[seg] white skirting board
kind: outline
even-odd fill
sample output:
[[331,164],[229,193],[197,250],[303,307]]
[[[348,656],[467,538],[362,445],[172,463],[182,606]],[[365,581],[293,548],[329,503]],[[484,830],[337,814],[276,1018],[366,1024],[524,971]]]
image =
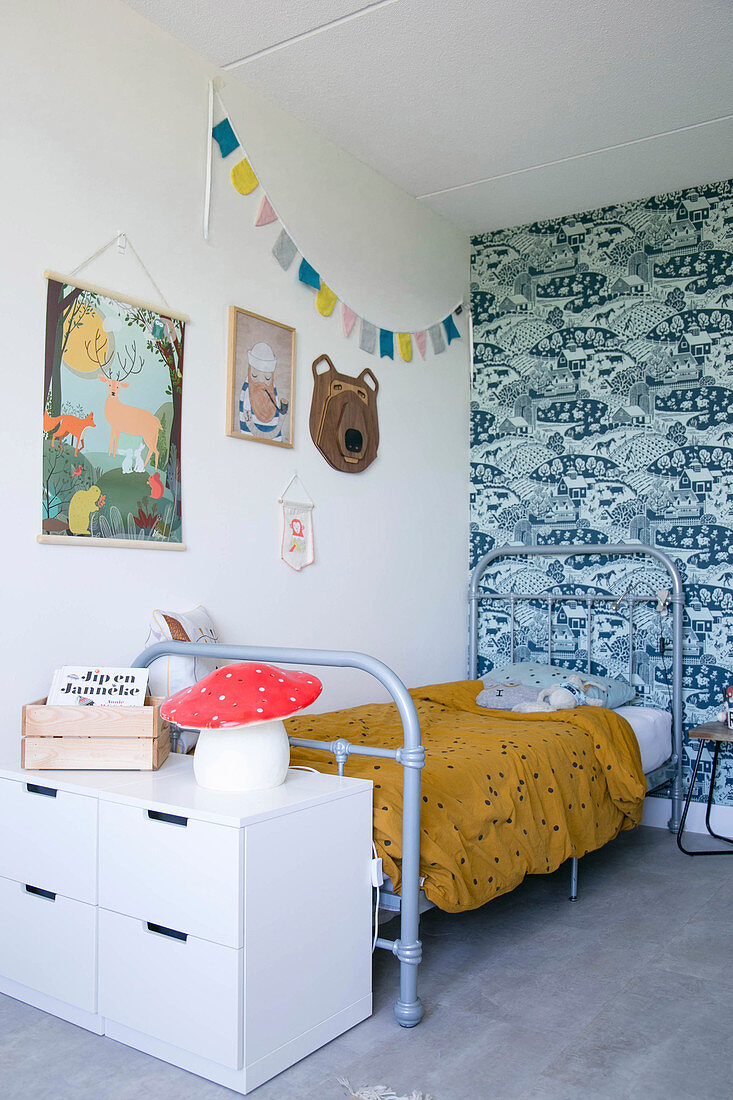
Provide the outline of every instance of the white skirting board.
[[[666,829],[671,813],[671,799],[647,798],[645,801],[641,825]],[[711,812],[711,826],[713,830],[724,835],[733,837],[733,806],[723,806],[713,805]],[[685,832],[698,833],[706,833],[705,820],[706,804],[693,801],[690,806],[685,828]]]
[[61,1001],[8,978],[0,976],[0,994],[16,999],[94,1033],[98,1035],[104,1035],[104,1020],[101,1016],[94,1014]]
[[109,1020],[105,1021],[105,1033],[109,1038],[184,1069],[203,1078],[213,1081],[244,1096],[309,1054],[370,1016],[372,1012],[372,996],[368,995],[342,1011],[255,1062],[240,1069],[233,1069],[211,1061]]

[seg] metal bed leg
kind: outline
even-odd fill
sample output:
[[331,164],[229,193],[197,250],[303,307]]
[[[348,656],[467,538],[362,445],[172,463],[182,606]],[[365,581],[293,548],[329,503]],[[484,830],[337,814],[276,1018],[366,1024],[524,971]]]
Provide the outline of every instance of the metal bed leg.
[[419,744],[400,750],[398,758],[403,767],[403,831],[402,884],[400,940],[395,941],[392,949],[400,964],[400,995],[394,1006],[394,1014],[400,1026],[408,1028],[416,1026],[422,1018],[424,1009],[417,993],[418,968],[422,958],[422,946],[419,936],[419,895],[420,891],[419,868],[420,846],[420,795],[421,773],[425,758],[425,749]]
[[571,864],[570,892],[569,900],[573,902],[577,900],[578,894],[578,864],[579,862],[577,857],[572,857],[570,862]]
[[682,785],[676,775],[672,785],[671,794],[671,816],[668,822],[668,829],[672,834],[676,834],[679,828],[684,800],[682,793]]
[[672,597],[673,617],[673,651],[672,670],[673,692],[672,708],[673,716],[673,747],[675,758],[675,769],[671,787],[671,815],[668,825],[670,832],[681,836],[681,814],[684,797],[683,777],[684,757],[683,718],[683,670],[684,596],[681,586],[677,584],[677,580],[672,573],[675,590]]

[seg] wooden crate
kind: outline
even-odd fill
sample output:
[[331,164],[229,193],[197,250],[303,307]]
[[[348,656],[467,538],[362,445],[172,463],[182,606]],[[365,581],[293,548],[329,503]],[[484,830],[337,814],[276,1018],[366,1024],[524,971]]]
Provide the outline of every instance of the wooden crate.
[[161,698],[146,697],[145,706],[127,707],[105,706],[47,706],[45,699],[24,706],[22,712],[22,741],[21,766],[26,770],[157,770],[170,754],[170,727],[160,716]]

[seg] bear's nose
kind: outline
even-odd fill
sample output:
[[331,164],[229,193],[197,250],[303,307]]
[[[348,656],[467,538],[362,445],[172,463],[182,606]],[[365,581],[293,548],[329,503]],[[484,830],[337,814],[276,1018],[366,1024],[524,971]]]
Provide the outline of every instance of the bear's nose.
[[363,446],[363,437],[361,432],[358,429],[350,428],[346,430],[344,438],[345,445],[347,450],[352,453],[357,453],[361,451]]

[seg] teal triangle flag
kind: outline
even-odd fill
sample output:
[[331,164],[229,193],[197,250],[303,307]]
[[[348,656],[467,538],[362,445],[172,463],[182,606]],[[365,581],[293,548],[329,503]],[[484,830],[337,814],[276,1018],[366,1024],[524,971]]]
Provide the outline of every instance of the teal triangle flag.
[[303,283],[312,287],[317,290],[320,290],[321,283],[320,276],[304,257],[300,263],[299,276],[299,280]]
[[380,357],[387,357],[394,360],[394,347],[393,332],[388,330],[380,329],[379,339]]
[[460,339],[460,334],[456,326],[452,315],[449,315],[443,322],[446,334],[448,344],[449,346],[453,339]]
[[227,117],[212,128],[212,135],[219,145],[221,156],[225,158],[236,149],[238,148],[240,144],[228,119]]

